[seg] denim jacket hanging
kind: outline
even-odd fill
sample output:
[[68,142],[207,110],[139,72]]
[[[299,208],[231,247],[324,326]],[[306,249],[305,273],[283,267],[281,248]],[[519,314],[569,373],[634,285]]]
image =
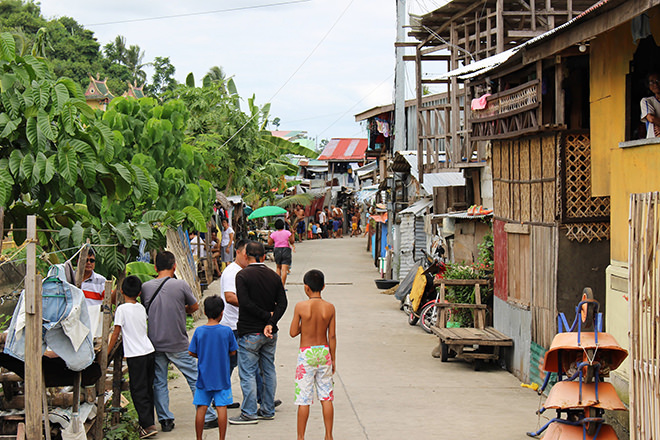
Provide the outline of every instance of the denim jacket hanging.
[[[81,371],[93,363],[94,357],[94,350],[92,336],[90,329],[90,319],[82,290],[66,281],[64,265],[57,265],[52,267],[42,285],[43,318],[42,323],[42,354],[47,347],[64,360],[69,369],[75,371]],[[25,361],[25,306],[24,300],[25,290],[20,297],[12,318],[5,344],[4,352],[20,360]]]

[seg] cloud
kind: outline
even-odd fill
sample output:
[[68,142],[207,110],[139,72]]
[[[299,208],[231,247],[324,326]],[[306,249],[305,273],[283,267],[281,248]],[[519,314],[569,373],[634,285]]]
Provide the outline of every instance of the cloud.
[[[235,8],[238,1],[189,0],[185,2],[166,2],[151,0],[99,0],[91,7],[87,0],[41,0],[43,14],[50,17],[64,15],[71,16],[93,31],[102,45],[123,34],[129,43],[139,45],[146,53],[145,59],[150,62],[157,56],[169,56],[176,69],[176,78],[182,82],[190,71],[199,79],[214,65],[222,66],[228,75],[234,76],[241,95],[246,98],[256,93],[258,104],[266,103],[284,86],[280,93],[273,99],[271,115],[281,117],[283,129],[307,130],[312,136],[330,127],[323,137],[347,137],[364,130],[354,121],[353,115],[370,107],[391,102],[393,79],[375,90],[376,86],[394,73],[395,3],[378,0],[317,0],[283,6],[149,21],[129,22],[107,25],[92,25],[98,23]],[[255,0],[240,2],[243,6],[276,3],[283,0]],[[299,126],[289,126],[287,121],[301,121]],[[346,112],[339,122],[335,120]]]

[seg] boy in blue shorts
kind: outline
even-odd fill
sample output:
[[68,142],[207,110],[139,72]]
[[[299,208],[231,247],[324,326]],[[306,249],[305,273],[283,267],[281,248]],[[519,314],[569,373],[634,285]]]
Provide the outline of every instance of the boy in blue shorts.
[[205,299],[204,308],[208,320],[207,324],[196,329],[189,347],[189,352],[191,356],[198,358],[198,375],[193,403],[197,406],[195,424],[197,440],[201,440],[204,427],[204,416],[209,405],[214,401],[218,416],[219,439],[224,440],[227,428],[227,405],[233,403],[230,374],[230,357],[236,354],[238,346],[232,331],[229,327],[220,325],[224,308],[224,302],[219,296],[214,295]]
[[324,275],[321,271],[313,269],[307,272],[304,277],[304,290],[309,299],[296,304],[290,330],[291,338],[300,335],[300,347],[295,378],[295,403],[298,407],[297,418],[297,440],[303,440],[309,415],[309,409],[313,399],[314,388],[321,403],[325,429],[325,440],[332,440],[333,420],[334,411],[333,404],[333,377],[336,367],[336,354],[335,307],[320,297],[324,286]]

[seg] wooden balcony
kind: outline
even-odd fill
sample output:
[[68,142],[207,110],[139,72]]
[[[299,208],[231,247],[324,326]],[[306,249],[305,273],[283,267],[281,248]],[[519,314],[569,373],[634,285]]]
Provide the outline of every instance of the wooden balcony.
[[541,85],[539,80],[534,80],[509,90],[488,96],[486,108],[479,110],[472,110],[469,119],[472,128],[470,138],[473,141],[503,139],[511,138],[528,133],[539,131],[539,111],[541,103]]

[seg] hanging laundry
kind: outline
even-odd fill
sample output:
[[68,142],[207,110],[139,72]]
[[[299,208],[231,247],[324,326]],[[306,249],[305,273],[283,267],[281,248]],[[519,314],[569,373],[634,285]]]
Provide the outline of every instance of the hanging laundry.
[[387,121],[376,118],[377,129],[379,133],[383,134],[384,137],[389,137],[390,133],[389,122]]
[[472,99],[471,104],[471,109],[474,110],[482,110],[486,108],[487,106],[487,98],[492,95],[488,93],[481,96],[482,97]]
[[[42,353],[48,348],[64,360],[69,369],[75,371],[81,371],[93,363],[94,357],[94,351],[90,321],[83,291],[67,281],[64,263],[52,267],[49,271],[48,276],[42,283],[42,312],[43,316],[42,329]],[[20,360],[25,360],[25,291],[23,291],[13,314],[5,343],[4,352]]]

